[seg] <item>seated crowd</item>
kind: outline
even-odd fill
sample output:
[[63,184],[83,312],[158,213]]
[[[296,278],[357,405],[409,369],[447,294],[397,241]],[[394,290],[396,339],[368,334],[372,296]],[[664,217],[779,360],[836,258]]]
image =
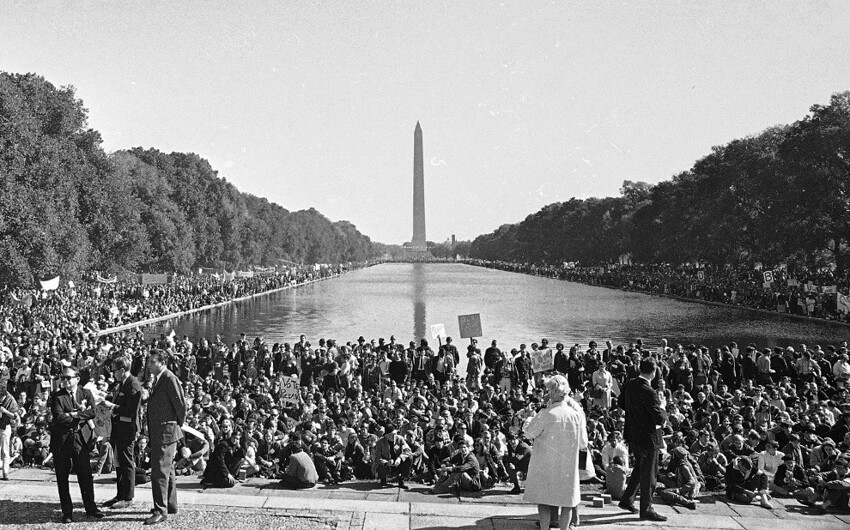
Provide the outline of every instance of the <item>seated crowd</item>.
[[[154,349],[166,352],[169,368],[182,380],[187,401],[186,432],[174,464],[179,474],[194,475],[209,486],[227,488],[252,475],[279,480],[285,487],[302,488],[361,479],[406,487],[409,480],[433,486],[431,493],[478,491],[503,481],[513,485],[512,493],[520,493],[533,448],[523,438],[523,426],[545,403],[543,377],[556,372],[565,375],[586,416],[593,466],[608,491],[616,498],[629,471],[630,452],[622,440],[624,417],[616,398],[627,379],[635,377],[641,357],[654,356],[658,366],[652,383],[667,414],[659,493],[664,499],[693,508],[701,491],[724,491],[731,500],[769,505],[771,496],[792,496],[804,503],[846,509],[850,484],[847,466],[850,455],[850,369],[846,342],[828,346],[764,349],[734,344],[718,347],[666,345],[652,352],[640,341],[625,345],[550,346],[547,341],[503,351],[495,341],[482,353],[475,342],[467,348],[465,375],[457,372],[462,357],[449,337],[436,350],[425,340],[400,345],[394,338],[339,344],[333,339],[269,345],[260,337],[225,344],[219,337],[194,342],[165,335],[148,341],[140,331],[95,336],[32,311],[15,312],[1,332],[0,389],[0,433],[8,424],[11,465],[50,465],[47,398],[64,366],[78,369],[82,386],[91,381],[109,396],[114,358],[124,357],[132,373],[150,388],[146,359]],[[91,454],[95,472],[108,472],[113,457],[106,436]],[[150,465],[144,433],[137,439],[137,472],[141,481]],[[533,373],[531,354],[549,349],[554,369]],[[294,382],[299,390],[293,398],[286,390]]]

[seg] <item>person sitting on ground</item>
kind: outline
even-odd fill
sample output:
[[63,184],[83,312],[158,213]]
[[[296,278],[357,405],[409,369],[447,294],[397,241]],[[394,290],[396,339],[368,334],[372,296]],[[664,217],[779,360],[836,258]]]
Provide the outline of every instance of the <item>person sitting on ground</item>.
[[788,497],[793,496],[796,492],[809,486],[809,482],[804,469],[800,466],[796,464],[794,456],[790,454],[784,454],[782,457],[783,462],[779,467],[773,479],[769,484],[769,488],[775,495]]
[[453,488],[457,488],[459,494],[460,490],[476,492],[482,489],[478,459],[472,453],[471,448],[462,437],[458,436],[455,442],[460,448],[459,452],[450,459],[447,465],[443,466],[437,470],[440,474],[436,484],[429,493],[436,494],[449,493]]
[[514,486],[510,493],[513,494],[521,494],[523,491],[520,485],[520,473],[524,479],[528,472],[528,468],[531,457],[531,447],[519,436],[511,434],[507,437],[508,447],[507,453],[503,459],[506,466],[509,477]]
[[726,490],[726,496],[731,500],[742,503],[749,504],[758,498],[761,506],[770,509],[774,508],[770,502],[767,491],[768,487],[767,476],[753,467],[752,460],[748,457],[736,457],[727,468],[725,476]]
[[688,451],[682,446],[674,448],[671,452],[671,460],[668,468],[671,472],[671,482],[674,486],[663,490],[660,495],[662,499],[674,504],[679,504],[692,510],[696,508],[696,504],[694,498],[699,494],[700,488],[700,483],[690,461]]
[[610,494],[613,500],[621,501],[626,485],[628,470],[624,467],[624,462],[621,456],[617,455],[612,458],[611,463],[606,470],[606,475],[605,491]]
[[175,464],[175,474],[180,475],[191,475],[204,472],[207,464],[206,459],[209,455],[209,443],[203,438],[188,434],[179,442],[180,446],[178,450],[179,457]]
[[823,500],[822,509],[826,510],[832,507],[838,509],[847,509],[850,496],[850,474],[848,474],[848,457],[842,456],[837,458],[832,469],[821,473],[813,472],[809,478],[811,486],[800,491],[797,496],[798,500],[802,503],[812,506],[819,500]]
[[245,454],[240,443],[241,433],[234,428],[232,421],[228,418],[224,418],[221,423],[219,439],[211,456],[202,479],[202,484],[217,488],[233,488],[237,482],[236,477],[243,462]]
[[398,475],[398,486],[403,489],[408,489],[405,482],[410,473],[411,463],[411,450],[402,436],[398,435],[398,429],[393,423],[386,427],[384,434],[378,441],[373,452],[372,470],[374,475],[379,479],[382,487],[387,486],[387,480],[393,475]]
[[297,436],[293,436],[290,440],[288,447],[290,454],[289,462],[281,480],[281,484],[284,488],[291,489],[307,489],[315,487],[319,480],[318,473],[312,459],[303,451],[301,439]]

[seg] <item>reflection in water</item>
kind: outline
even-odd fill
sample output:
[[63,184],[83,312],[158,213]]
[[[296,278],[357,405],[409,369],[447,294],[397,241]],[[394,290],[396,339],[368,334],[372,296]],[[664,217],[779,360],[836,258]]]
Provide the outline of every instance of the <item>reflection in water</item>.
[[414,335],[417,345],[422,338],[426,338],[426,327],[427,317],[425,297],[425,287],[426,281],[422,263],[413,263],[412,275],[414,311]]

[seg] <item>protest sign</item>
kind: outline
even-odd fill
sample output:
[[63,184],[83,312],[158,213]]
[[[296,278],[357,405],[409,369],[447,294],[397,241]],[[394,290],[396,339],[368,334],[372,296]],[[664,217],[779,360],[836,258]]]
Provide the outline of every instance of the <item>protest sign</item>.
[[470,314],[468,315],[459,315],[458,320],[461,338],[474,338],[483,336],[480,315],[481,314]]
[[431,325],[431,334],[433,339],[437,339],[441,337],[444,338],[446,337],[446,332],[444,324],[440,323],[441,324],[437,324]]
[[771,269],[771,271],[764,271],[763,274],[764,283],[772,283],[774,280],[774,273]]
[[281,399],[284,404],[291,405],[298,405],[299,401],[299,388],[297,376],[287,377],[282,379],[281,390]]
[[554,368],[554,354],[550,348],[540,350],[532,351],[531,356],[532,367],[534,373],[551,370]]

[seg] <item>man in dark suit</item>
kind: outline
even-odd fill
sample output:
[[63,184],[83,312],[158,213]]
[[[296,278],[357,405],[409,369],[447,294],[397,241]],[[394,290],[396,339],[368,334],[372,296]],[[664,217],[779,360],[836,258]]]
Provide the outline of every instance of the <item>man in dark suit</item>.
[[50,400],[50,408],[52,416],[50,449],[53,456],[62,515],[62,522],[66,524],[73,522],[73,507],[69,485],[69,476],[73,467],[76,472],[86,514],[97,519],[103,518],[104,514],[96,507],[92,472],[89,455],[94,434],[89,421],[95,417],[94,404],[94,397],[78,385],[80,380],[78,373],[69,367],[64,369],[61,378],[62,388],[52,393]]
[[153,502],[153,515],[145,521],[144,525],[154,525],[165,521],[168,514],[177,514],[177,499],[174,470],[173,466],[177,443],[183,436],[181,428],[185,421],[186,413],[186,406],[182,388],[176,375],[166,368],[165,352],[155,349],[148,358],[148,369],[154,378],[148,403],[148,428],[151,451],[151,479]]
[[662,522],[667,519],[652,509],[652,497],[655,488],[658,463],[658,453],[662,443],[661,428],[666,420],[666,415],[660,405],[659,398],[650,383],[656,371],[656,363],[652,357],[644,357],[639,364],[639,376],[629,381],[621,394],[619,406],[625,410],[625,440],[635,456],[635,464],[619,505],[622,509],[635,513],[634,501],[638,488],[640,488],[640,519]]
[[104,506],[116,509],[123,509],[131,506],[134,496],[136,471],[134,449],[137,434],[140,430],[140,405],[142,387],[138,380],[130,374],[131,361],[125,357],[118,357],[112,363],[113,375],[117,384],[112,402],[106,402],[112,409],[113,416],[112,421],[111,440],[116,458],[117,488],[117,497],[103,503]]

